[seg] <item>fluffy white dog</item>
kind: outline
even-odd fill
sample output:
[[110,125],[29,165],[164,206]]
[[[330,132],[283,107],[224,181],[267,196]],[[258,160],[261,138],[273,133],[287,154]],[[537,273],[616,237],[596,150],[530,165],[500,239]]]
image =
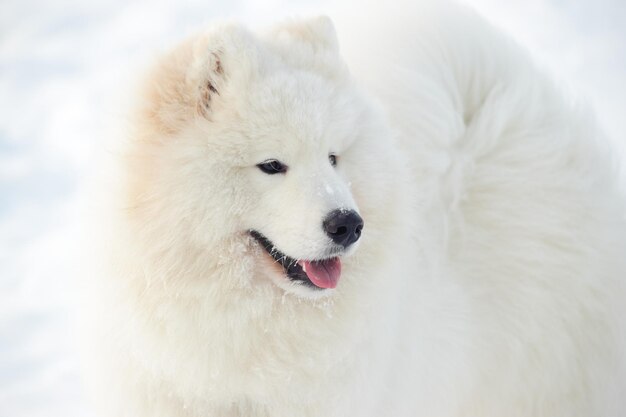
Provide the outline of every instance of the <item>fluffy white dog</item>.
[[291,21],[259,35],[233,24],[216,26],[165,55],[146,78],[139,107],[119,161],[120,180],[101,221],[105,246],[97,252],[105,261],[93,301],[100,318],[90,326],[96,330],[95,391],[107,415],[119,417],[349,417],[522,417],[626,416],[623,316],[626,247],[625,206],[617,190],[616,171],[608,150],[587,109],[567,99],[515,44],[464,8],[446,7],[378,10],[374,15],[337,21],[343,54],[329,18]]

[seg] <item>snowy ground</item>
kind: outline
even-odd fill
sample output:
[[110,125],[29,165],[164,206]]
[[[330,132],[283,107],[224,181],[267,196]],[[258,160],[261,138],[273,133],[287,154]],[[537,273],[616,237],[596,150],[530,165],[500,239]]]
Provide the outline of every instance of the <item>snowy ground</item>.
[[[103,140],[109,130],[109,121],[119,117],[116,100],[133,73],[155,53],[218,17],[239,16],[249,22],[270,22],[276,9],[282,14],[324,11],[324,7],[304,2],[297,3],[272,0],[261,5],[248,0],[212,4],[208,1],[82,1],[4,0],[0,5],[0,417],[92,416],[81,387],[72,321],[76,314],[73,278],[80,278],[72,264],[78,253],[75,241],[78,194],[84,178],[94,160],[93,145]],[[503,2],[496,0],[473,0],[474,4],[490,19],[511,33],[527,46],[541,63],[591,100],[607,132],[622,150],[626,129],[626,6],[622,0],[519,0]]]

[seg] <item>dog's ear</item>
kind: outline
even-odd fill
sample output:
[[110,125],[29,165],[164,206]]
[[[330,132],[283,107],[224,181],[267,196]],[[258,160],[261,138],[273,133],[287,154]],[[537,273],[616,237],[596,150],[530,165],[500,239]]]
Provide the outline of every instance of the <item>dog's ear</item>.
[[198,51],[200,57],[197,61],[195,68],[191,67],[191,73],[188,81],[192,88],[196,87],[197,93],[194,101],[197,114],[209,119],[212,109],[225,83],[226,78],[223,61],[224,52],[218,48],[207,48],[203,51]]
[[332,21],[326,15],[314,18],[293,20],[287,21],[275,26],[270,32],[270,42],[278,46],[277,52],[282,55],[283,59],[292,66],[307,71],[312,71],[329,78],[340,78],[348,75],[344,64],[339,55],[338,38]]
[[212,112],[219,103],[227,84],[238,84],[243,83],[253,74],[257,73],[258,53],[258,46],[254,35],[239,24],[223,24],[214,26],[212,30],[203,38],[197,41],[194,46],[194,61],[188,72],[187,84],[196,89],[195,107],[198,114],[210,120]]
[[253,36],[243,27],[232,24],[217,25],[203,36],[188,40],[163,57],[144,83],[144,119],[163,133],[174,133],[180,131],[184,124],[198,117],[210,120],[216,108],[222,104],[222,100],[227,83],[238,82],[252,72],[257,53]]
[[286,21],[274,28],[275,35],[280,39],[288,38],[301,44],[306,44],[315,52],[325,51],[338,53],[338,40],[334,25],[329,17],[325,16],[319,16],[312,18]]

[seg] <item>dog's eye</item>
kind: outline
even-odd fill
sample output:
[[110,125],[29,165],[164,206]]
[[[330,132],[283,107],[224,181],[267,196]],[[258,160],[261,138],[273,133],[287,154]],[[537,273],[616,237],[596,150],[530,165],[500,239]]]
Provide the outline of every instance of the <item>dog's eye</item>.
[[333,154],[330,154],[328,158],[330,163],[333,167],[337,165],[337,156]]
[[272,175],[272,174],[285,173],[287,170],[287,166],[277,160],[269,160],[264,162],[257,165],[258,168],[265,173]]

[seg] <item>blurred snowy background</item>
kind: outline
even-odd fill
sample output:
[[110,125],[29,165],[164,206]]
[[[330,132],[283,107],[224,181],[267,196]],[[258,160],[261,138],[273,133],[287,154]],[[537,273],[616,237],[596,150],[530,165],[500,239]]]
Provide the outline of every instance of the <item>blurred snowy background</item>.
[[[72,263],[78,253],[76,242],[79,192],[94,160],[95,145],[106,139],[112,121],[121,118],[119,98],[137,70],[145,65],[151,57],[192,32],[202,29],[212,19],[232,16],[257,24],[269,23],[279,16],[324,13],[326,3],[245,0],[225,2],[197,1],[153,1],[3,0],[0,4],[0,417],[93,416],[81,385],[73,322],[77,314],[74,279],[81,279]],[[616,145],[616,153],[625,149],[626,116],[626,3],[622,0],[469,0],[477,9],[524,44],[544,67],[591,101],[604,128]]]

